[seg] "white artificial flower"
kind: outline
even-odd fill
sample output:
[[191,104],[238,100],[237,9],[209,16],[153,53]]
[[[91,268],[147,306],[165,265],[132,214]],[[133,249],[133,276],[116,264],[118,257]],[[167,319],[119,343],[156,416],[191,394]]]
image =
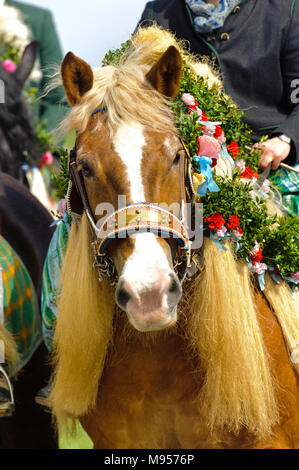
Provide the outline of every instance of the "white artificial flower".
[[[0,6],[0,41],[7,45],[10,44],[16,47],[20,48],[20,54],[22,54],[25,48],[31,41],[31,33],[28,27],[23,23],[21,14],[16,8],[9,6]],[[39,81],[42,77],[38,61],[36,61],[34,67],[30,76],[29,80]]]

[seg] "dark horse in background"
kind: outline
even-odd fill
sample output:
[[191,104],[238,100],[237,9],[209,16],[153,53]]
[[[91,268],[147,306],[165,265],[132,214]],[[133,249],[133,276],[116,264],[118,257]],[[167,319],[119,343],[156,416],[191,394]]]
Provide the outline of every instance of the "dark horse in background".
[[5,102],[0,104],[0,171],[7,173],[18,179],[22,179],[21,170],[21,163],[29,161],[35,165],[38,159],[38,154],[33,123],[28,111],[27,106],[22,93],[23,87],[32,70],[36,55],[38,45],[38,41],[33,41],[25,50],[18,67],[14,73],[7,73],[3,67],[0,67],[0,80],[4,83],[5,91]]
[[[42,268],[53,231],[50,226],[53,220],[49,213],[19,180],[21,180],[21,165],[30,156],[32,162],[37,162],[38,154],[35,144],[34,127],[22,95],[23,86],[30,74],[35,60],[38,43],[34,42],[27,46],[17,69],[14,74],[9,74],[0,66],[0,77],[5,83],[5,103],[0,105],[0,233],[5,238],[22,260],[30,275],[40,304]],[[50,372],[48,361],[48,353],[43,343],[37,349],[31,359],[19,373],[18,378],[14,383],[15,411],[12,417],[0,418],[0,448],[12,449],[31,448],[57,448],[57,443],[52,429],[50,416],[46,413],[35,403],[34,398],[39,389],[46,385]]]

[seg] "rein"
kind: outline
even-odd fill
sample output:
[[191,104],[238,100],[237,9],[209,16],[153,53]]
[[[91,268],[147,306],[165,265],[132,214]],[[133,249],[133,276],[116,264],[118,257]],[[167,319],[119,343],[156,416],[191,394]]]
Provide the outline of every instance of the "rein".
[[[70,151],[69,166],[70,178],[66,200],[68,215],[78,218],[85,212],[93,234],[92,246],[94,257],[94,266],[97,270],[99,281],[106,279],[113,284],[117,283],[118,277],[113,261],[107,256],[106,249],[112,239],[125,239],[133,233],[151,232],[162,238],[174,238],[177,242],[177,249],[174,255],[174,267],[181,282],[186,278],[191,267],[191,242],[189,236],[189,232],[187,212],[187,191],[189,200],[190,195],[187,189],[187,180],[190,180],[190,159],[185,155],[180,160],[180,191],[181,207],[179,217],[160,206],[155,204],[144,202],[129,204],[115,211],[106,217],[103,222],[97,222],[90,207],[83,177],[82,172],[78,170],[76,160],[76,143],[74,148]],[[94,111],[92,115],[107,110],[105,106]]]

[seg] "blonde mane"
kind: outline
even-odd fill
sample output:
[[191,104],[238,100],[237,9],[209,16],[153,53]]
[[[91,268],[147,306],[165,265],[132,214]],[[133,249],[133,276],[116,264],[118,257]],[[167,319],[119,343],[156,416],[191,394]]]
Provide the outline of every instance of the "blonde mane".
[[[267,436],[279,418],[279,412],[276,402],[276,387],[270,372],[268,357],[258,319],[251,277],[247,266],[237,262],[231,249],[222,252],[207,238],[204,242],[205,271],[195,280],[188,303],[190,310],[187,314],[188,322],[186,336],[193,354],[197,354],[205,374],[205,380],[199,396],[200,407],[212,431],[219,428],[238,433],[243,427],[260,436]],[[54,415],[59,418],[83,416],[94,408],[109,343],[113,339],[112,325],[114,308],[114,296],[110,286],[105,283],[99,283],[92,262],[90,250],[90,231],[85,215],[79,226],[73,223],[61,277],[61,293],[54,342],[56,370],[51,398]],[[133,118],[153,127],[169,128],[170,118],[167,102],[149,88],[144,79],[147,70],[161,55],[169,45],[176,45],[182,52],[182,45],[169,33],[155,27],[137,32],[133,39],[135,48],[118,67],[109,66],[94,70],[95,79],[94,86],[84,97],[81,103],[73,108],[63,125],[65,130],[75,129],[82,133],[93,110],[101,106],[108,106],[108,126],[112,133],[120,120]],[[279,288],[269,281],[265,293],[277,316],[289,347],[298,332],[297,301],[293,301],[290,290],[284,282]],[[198,63],[183,52],[185,58],[195,70],[202,70],[216,86],[220,86],[219,77],[204,63]],[[142,108],[138,107],[141,98]]]
[[110,65],[93,69],[94,81],[92,89],[84,95],[80,103],[74,106],[62,124],[60,129],[63,134],[74,130],[81,134],[86,128],[89,118],[94,110],[106,106],[108,111],[106,124],[112,135],[119,126],[121,122],[134,120],[148,127],[162,132],[169,130],[171,113],[168,100],[150,86],[145,78],[152,65],[156,62],[170,45],[176,46],[184,56],[185,60],[195,73],[205,76],[210,85],[221,87],[221,83],[215,71],[210,68],[207,60],[199,62],[190,55],[186,55],[184,41],[178,42],[172,34],[155,26],[147,29],[140,29],[132,39],[132,46],[122,58],[118,66]]
[[14,339],[12,334],[6,329],[4,325],[0,322],[0,342],[2,343],[0,346],[4,346],[5,361],[6,361],[9,367],[9,372],[11,373],[15,370],[16,366],[17,363],[20,358],[18,353],[17,350],[17,345]]

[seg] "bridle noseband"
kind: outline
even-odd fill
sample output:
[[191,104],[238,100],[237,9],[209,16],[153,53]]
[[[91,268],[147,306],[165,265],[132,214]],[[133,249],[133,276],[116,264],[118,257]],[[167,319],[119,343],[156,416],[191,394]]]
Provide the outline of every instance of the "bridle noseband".
[[[113,284],[117,283],[118,277],[113,261],[107,256],[106,249],[112,239],[123,239],[134,233],[150,232],[162,238],[174,238],[177,242],[177,250],[174,256],[174,267],[181,282],[185,279],[187,270],[190,266],[191,260],[191,242],[189,236],[187,205],[187,192],[190,168],[190,159],[185,155],[180,160],[180,184],[181,206],[179,217],[160,206],[152,203],[143,202],[126,205],[107,216],[101,224],[97,223],[90,207],[83,177],[82,172],[78,170],[76,160],[76,146],[70,151],[69,166],[70,177],[67,195],[67,211],[70,216],[78,218],[85,212],[93,234],[92,244],[94,257],[94,266],[98,272],[99,281],[106,279]],[[92,114],[105,110],[105,108],[101,108]]]

